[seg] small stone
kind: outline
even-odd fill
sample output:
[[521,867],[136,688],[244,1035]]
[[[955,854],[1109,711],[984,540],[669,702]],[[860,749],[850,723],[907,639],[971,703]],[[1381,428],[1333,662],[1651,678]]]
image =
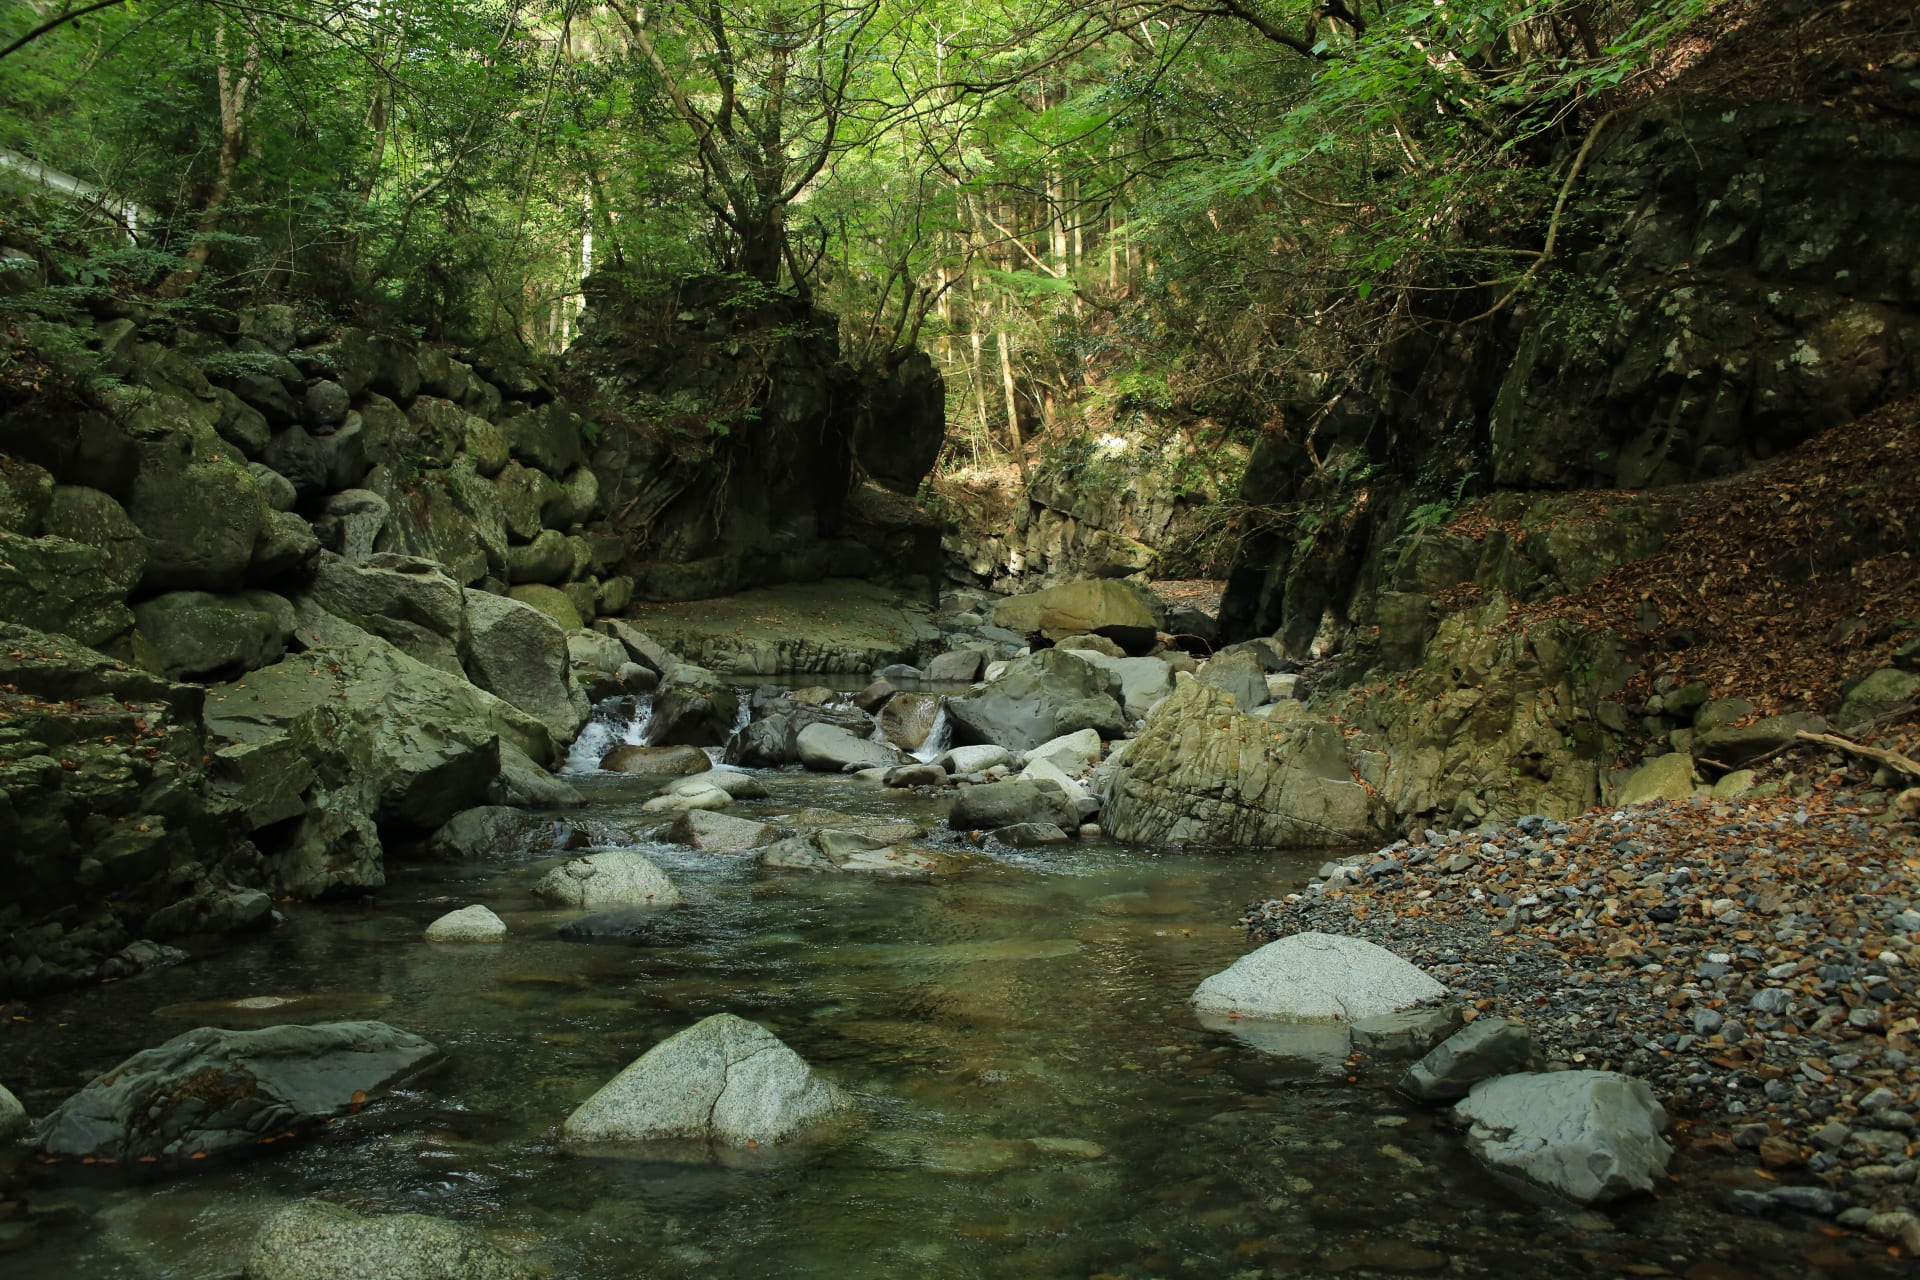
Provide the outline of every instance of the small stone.
[[1754,994],[1749,1003],[1749,1007],[1760,1014],[1777,1015],[1785,1012],[1790,1007],[1791,997],[1787,990],[1780,988],[1766,988]]
[[1810,1134],[1810,1141],[1822,1150],[1832,1152],[1840,1150],[1847,1142],[1851,1136],[1851,1130],[1845,1125],[1838,1122],[1831,1122]]
[[1777,1136],[1771,1136],[1759,1142],[1758,1153],[1761,1161],[1767,1168],[1776,1170],[1795,1167],[1805,1162],[1805,1155],[1801,1148],[1792,1142]]
[[1692,1020],[1694,1034],[1698,1036],[1709,1036],[1719,1032],[1725,1021],[1724,1017],[1719,1011],[1703,1008],[1695,1011]]

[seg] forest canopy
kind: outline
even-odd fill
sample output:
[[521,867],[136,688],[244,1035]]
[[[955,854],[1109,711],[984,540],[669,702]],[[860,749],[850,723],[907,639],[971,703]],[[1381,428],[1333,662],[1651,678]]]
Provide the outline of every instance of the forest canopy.
[[292,296],[335,316],[372,315],[438,340],[559,350],[577,327],[583,275],[607,267],[648,276],[717,271],[812,298],[840,317],[843,349],[860,361],[931,343],[948,375],[952,412],[979,450],[1038,429],[1090,385],[1145,403],[1209,397],[1256,421],[1278,381],[1317,376],[1450,290],[1505,299],[1553,280],[1552,246],[1580,145],[1636,83],[1656,76],[1667,40],[1706,0],[1327,0],[1114,0],[1096,7],[1057,0],[674,0],[662,4],[522,3],[476,0],[25,0],[0,17],[0,223],[8,248],[52,263],[49,287],[15,305],[59,308],[63,289],[126,289],[184,308]]

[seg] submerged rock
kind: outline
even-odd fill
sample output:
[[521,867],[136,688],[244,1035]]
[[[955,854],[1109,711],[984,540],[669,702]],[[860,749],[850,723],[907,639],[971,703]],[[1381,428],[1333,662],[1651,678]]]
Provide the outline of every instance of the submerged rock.
[[1195,1008],[1261,1017],[1352,1021],[1403,1010],[1443,997],[1447,990],[1425,972],[1383,948],[1359,938],[1318,933],[1300,933],[1272,942],[1245,956],[1229,968],[1204,980],[1190,998]]
[[859,873],[925,875],[945,868],[945,860],[921,848],[888,840],[882,835],[869,835],[854,831],[822,830],[809,835],[789,838],[766,847],[758,858],[761,866],[777,869]]
[[1661,1136],[1668,1118],[1645,1082],[1613,1071],[1574,1071],[1509,1075],[1478,1083],[1454,1111],[1471,1126],[1466,1141],[1475,1155],[1490,1168],[1581,1203],[1598,1203],[1653,1189],[1654,1179],[1664,1173],[1673,1150]]
[[787,1141],[851,1108],[851,1098],[816,1073],[774,1034],[734,1014],[712,1015],[655,1046],[600,1089],[567,1118],[561,1139],[571,1145],[638,1143],[665,1140],[693,1140],[739,1146]]
[[538,1273],[530,1266],[497,1247],[472,1228],[439,1218],[410,1214],[364,1216],[324,1201],[301,1201],[281,1210],[269,1219],[254,1242],[246,1263],[246,1280],[532,1280]]
[[776,829],[767,824],[704,810],[693,810],[683,814],[668,831],[666,839],[708,852],[744,852],[769,843],[777,834]]
[[497,915],[484,905],[474,904],[447,914],[433,921],[425,931],[425,940],[432,942],[469,942],[492,943],[505,941],[507,928]]
[[617,849],[576,859],[550,871],[535,887],[536,894],[572,907],[632,906],[674,906],[682,901],[678,890],[659,867],[640,853]]
[[430,1041],[380,1022],[367,1021],[243,1030],[201,1027],[134,1055],[83,1088],[35,1126],[35,1145],[48,1156],[173,1161],[255,1144],[288,1131],[311,1127],[439,1064],[440,1052]]

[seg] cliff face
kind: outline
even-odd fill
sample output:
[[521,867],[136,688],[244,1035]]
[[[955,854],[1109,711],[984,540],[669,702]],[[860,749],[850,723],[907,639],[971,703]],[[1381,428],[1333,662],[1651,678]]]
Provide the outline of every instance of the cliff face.
[[[1221,620],[1228,635],[1279,634],[1294,653],[1375,623],[1381,592],[1437,589],[1436,575],[1486,580],[1475,565],[1408,564],[1421,504],[1447,505],[1452,478],[1472,473],[1469,492],[1514,491],[1515,515],[1548,491],[1598,487],[1633,491],[1728,476],[1920,387],[1920,130],[1896,114],[1867,115],[1815,105],[1766,105],[1670,98],[1632,109],[1608,124],[1596,143],[1562,242],[1557,283],[1476,326],[1437,325],[1399,341],[1362,381],[1329,405],[1302,403],[1303,414],[1326,410],[1321,437],[1380,462],[1359,503],[1285,438],[1264,439],[1247,471],[1243,499],[1270,508],[1319,503],[1328,517],[1311,538],[1277,526],[1247,539],[1232,571]],[[1516,584],[1522,592],[1552,589],[1555,567],[1543,562]],[[1619,533],[1615,559],[1645,539],[1639,525]]]
[[603,421],[593,463],[606,482],[604,508],[642,599],[695,600],[756,586],[840,576],[888,582],[931,594],[938,572],[938,524],[907,501],[932,467],[944,436],[944,385],[928,357],[915,351],[882,369],[858,371],[838,358],[834,318],[790,296],[748,296],[737,283],[714,277],[645,284],[605,273],[587,282],[589,306],[566,363],[569,384],[593,401]]

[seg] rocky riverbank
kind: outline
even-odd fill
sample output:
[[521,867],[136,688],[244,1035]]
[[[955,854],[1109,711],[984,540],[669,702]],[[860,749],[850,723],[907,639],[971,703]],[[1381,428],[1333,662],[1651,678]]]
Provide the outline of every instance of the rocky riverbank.
[[[1920,996],[1913,977],[1920,952],[1920,823],[1816,756],[1817,782],[1799,775],[1801,795],[1649,802],[1562,821],[1531,817],[1509,827],[1464,833],[1424,831],[1376,851],[1330,863],[1304,892],[1252,905],[1244,922],[1255,938],[1272,939],[1304,930],[1365,937],[1409,959],[1443,982],[1466,1015],[1523,1021],[1544,1070],[1614,1070],[1644,1079],[1676,1118],[1678,1140],[1695,1150],[1757,1164],[1782,1181],[1820,1189],[1798,1207],[1906,1215],[1920,1194],[1910,1146],[1920,1097]],[[1876,1232],[1914,1246],[1920,1231],[1907,1217],[1876,1220]],[[1744,1201],[1747,1212],[1773,1212],[1789,1202]]]

